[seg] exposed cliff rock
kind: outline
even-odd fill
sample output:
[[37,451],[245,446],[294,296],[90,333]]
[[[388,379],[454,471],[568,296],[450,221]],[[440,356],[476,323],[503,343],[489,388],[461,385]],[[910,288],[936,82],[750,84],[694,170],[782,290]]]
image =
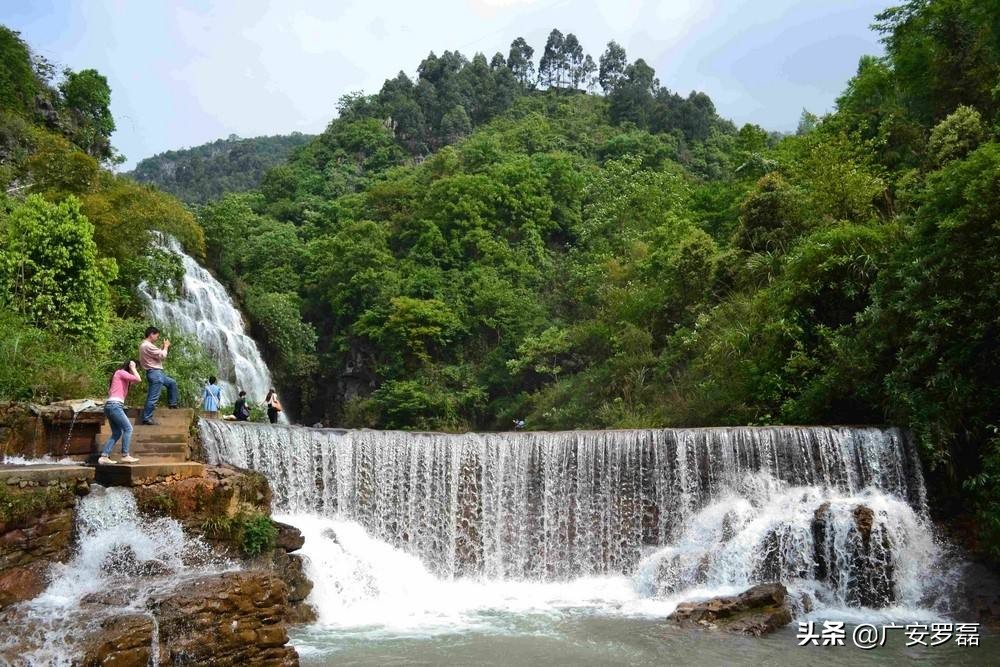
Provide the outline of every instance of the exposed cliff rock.
[[[288,636],[285,621],[289,612],[286,584],[268,571],[231,572],[194,579],[146,600],[144,612],[112,614],[105,616],[94,629],[85,634],[77,664],[134,667],[200,664],[228,665],[298,665],[298,657],[293,647],[287,646]],[[121,602],[113,590],[88,597],[86,612],[95,615],[103,614],[102,605],[118,606]]]
[[852,509],[853,525],[849,526],[845,542],[849,547],[847,554],[838,554],[835,547],[833,519],[829,503],[824,503],[815,511],[812,527],[814,546],[815,578],[836,587],[838,579],[847,576],[848,580],[846,595],[848,605],[874,607],[885,607],[892,603],[896,597],[894,584],[895,568],[890,537],[873,509],[861,503]]
[[171,517],[180,521],[188,532],[201,536],[226,557],[241,561],[246,568],[271,571],[287,583],[290,608],[290,621],[307,622],[315,619],[315,614],[304,602],[313,585],[304,574],[302,556],[290,554],[303,546],[304,538],[295,527],[269,519],[272,494],[267,481],[261,474],[225,466],[205,468],[205,476],[149,485],[134,489],[139,507],[149,514]]
[[10,478],[16,483],[0,486],[0,609],[37,595],[46,587],[49,564],[64,560],[69,556],[73,538],[73,524],[77,482],[73,480],[41,485],[38,481]]
[[158,621],[160,654],[159,665],[209,663],[220,666],[253,664],[268,665],[298,665],[298,658],[294,648],[287,646],[288,636],[284,620],[288,613],[288,587],[279,578],[268,572],[232,572],[193,580],[166,594],[152,598],[147,605]]
[[759,584],[736,596],[722,596],[698,602],[682,602],[667,620],[682,626],[699,626],[722,629],[734,633],[755,636],[761,636],[772,632],[790,623],[792,619],[792,613],[787,600],[787,591],[781,583]]

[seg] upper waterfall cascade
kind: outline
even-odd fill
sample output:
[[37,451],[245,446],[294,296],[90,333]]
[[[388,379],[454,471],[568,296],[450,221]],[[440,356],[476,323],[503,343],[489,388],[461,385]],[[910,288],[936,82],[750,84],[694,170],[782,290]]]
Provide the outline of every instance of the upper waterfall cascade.
[[357,522],[373,536],[419,557],[433,574],[446,579],[471,576],[489,579],[564,580],[587,575],[628,574],[649,595],[666,595],[700,586],[735,586],[769,580],[808,583],[815,597],[850,606],[920,605],[929,592],[926,571],[940,556],[926,517],[924,485],[915,448],[901,430],[870,428],[781,427],[475,434],[458,435],[368,431],[340,431],[202,421],[201,428],[207,459],[262,471],[272,481],[276,510],[292,514],[318,514]]
[[154,321],[174,328],[180,332],[195,337],[205,350],[218,364],[218,376],[225,404],[231,405],[235,402],[239,389],[246,391],[251,402],[261,402],[274,382],[255,342],[247,333],[243,318],[223,285],[206,269],[185,252],[176,239],[166,236],[162,241],[162,248],[179,255],[183,263],[184,277],[179,299],[171,300],[151,289],[144,282],[139,289],[147,303],[149,312]]

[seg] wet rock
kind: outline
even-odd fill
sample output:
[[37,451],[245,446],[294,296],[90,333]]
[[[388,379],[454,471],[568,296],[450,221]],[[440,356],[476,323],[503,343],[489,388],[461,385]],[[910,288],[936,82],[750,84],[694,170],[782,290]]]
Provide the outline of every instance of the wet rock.
[[864,505],[859,505],[854,508],[852,513],[854,517],[856,526],[863,541],[866,545],[870,543],[875,514],[873,510],[869,507]]
[[249,664],[298,665],[298,658],[294,648],[287,646],[288,586],[272,572],[243,571],[198,578],[182,584],[170,592],[155,596],[147,602],[147,607],[159,621],[160,664],[187,664],[240,665]]
[[161,576],[172,572],[172,568],[162,561],[155,559],[141,560],[130,545],[117,545],[106,555],[101,567],[104,573],[114,576],[133,576],[146,577]]
[[31,598],[38,594],[44,586],[49,565],[57,561],[65,561],[69,556],[73,533],[73,507],[69,506],[28,516],[14,524],[0,524],[0,608]]
[[815,572],[815,579],[822,581],[829,580],[829,566],[827,554],[827,547],[828,519],[830,503],[826,501],[815,510],[811,528],[813,537]]
[[[846,601],[848,605],[876,608],[888,606],[895,601],[894,565],[891,539],[873,509],[865,505],[858,505],[851,509],[851,521],[847,535],[837,539],[834,534],[836,527],[830,503],[824,503],[815,511],[812,526],[814,546],[815,578],[834,588],[840,588],[839,582],[846,580]],[[839,529],[844,531],[844,522],[840,521]]]
[[23,566],[0,571],[0,610],[16,603],[36,597],[44,590],[47,584],[47,573],[49,564],[43,561],[39,561]]
[[278,529],[278,533],[275,545],[287,552],[291,552],[296,551],[304,545],[305,539],[300,530],[292,525],[274,521],[274,526]]
[[136,586],[129,586],[123,587],[117,586],[111,589],[100,591],[86,595],[81,600],[81,604],[86,605],[94,605],[120,607],[128,606],[137,594]]
[[792,618],[785,587],[781,583],[758,584],[737,596],[722,596],[698,602],[682,602],[667,621],[683,626],[699,626],[722,629],[734,633],[755,636],[761,636],[772,632],[790,623]]
[[139,613],[126,613],[111,616],[101,621],[100,632],[90,633],[83,641],[80,651],[81,659],[75,664],[92,665],[114,665],[118,667],[144,667],[150,663],[153,631],[153,620],[149,614]]
[[957,603],[957,608],[952,615],[956,618],[979,623],[994,630],[1000,630],[1000,577],[988,567],[980,563],[968,563],[959,568],[955,589],[951,596]]

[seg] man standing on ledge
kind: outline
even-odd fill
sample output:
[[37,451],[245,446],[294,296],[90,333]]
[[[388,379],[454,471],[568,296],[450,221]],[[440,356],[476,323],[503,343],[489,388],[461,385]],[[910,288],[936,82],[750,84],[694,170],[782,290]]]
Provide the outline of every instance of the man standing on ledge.
[[174,379],[166,375],[163,369],[163,361],[167,356],[171,344],[169,339],[164,340],[162,349],[155,345],[160,333],[157,327],[151,326],[146,329],[145,338],[139,347],[139,357],[141,368],[145,370],[148,383],[148,390],[146,403],[141,419],[141,425],[155,425],[153,414],[163,386],[167,386],[169,409],[176,409],[179,400],[177,383]]

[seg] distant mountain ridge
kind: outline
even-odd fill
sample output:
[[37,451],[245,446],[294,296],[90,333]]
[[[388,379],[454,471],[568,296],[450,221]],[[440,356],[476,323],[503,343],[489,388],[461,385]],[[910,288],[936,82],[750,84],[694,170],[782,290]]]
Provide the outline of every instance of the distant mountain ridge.
[[125,174],[140,182],[152,184],[191,204],[207,203],[229,192],[240,192],[255,189],[269,169],[285,161],[297,149],[313,140],[313,136],[296,132],[292,134],[244,138],[234,135],[195,147],[168,151],[141,160],[133,171]]

